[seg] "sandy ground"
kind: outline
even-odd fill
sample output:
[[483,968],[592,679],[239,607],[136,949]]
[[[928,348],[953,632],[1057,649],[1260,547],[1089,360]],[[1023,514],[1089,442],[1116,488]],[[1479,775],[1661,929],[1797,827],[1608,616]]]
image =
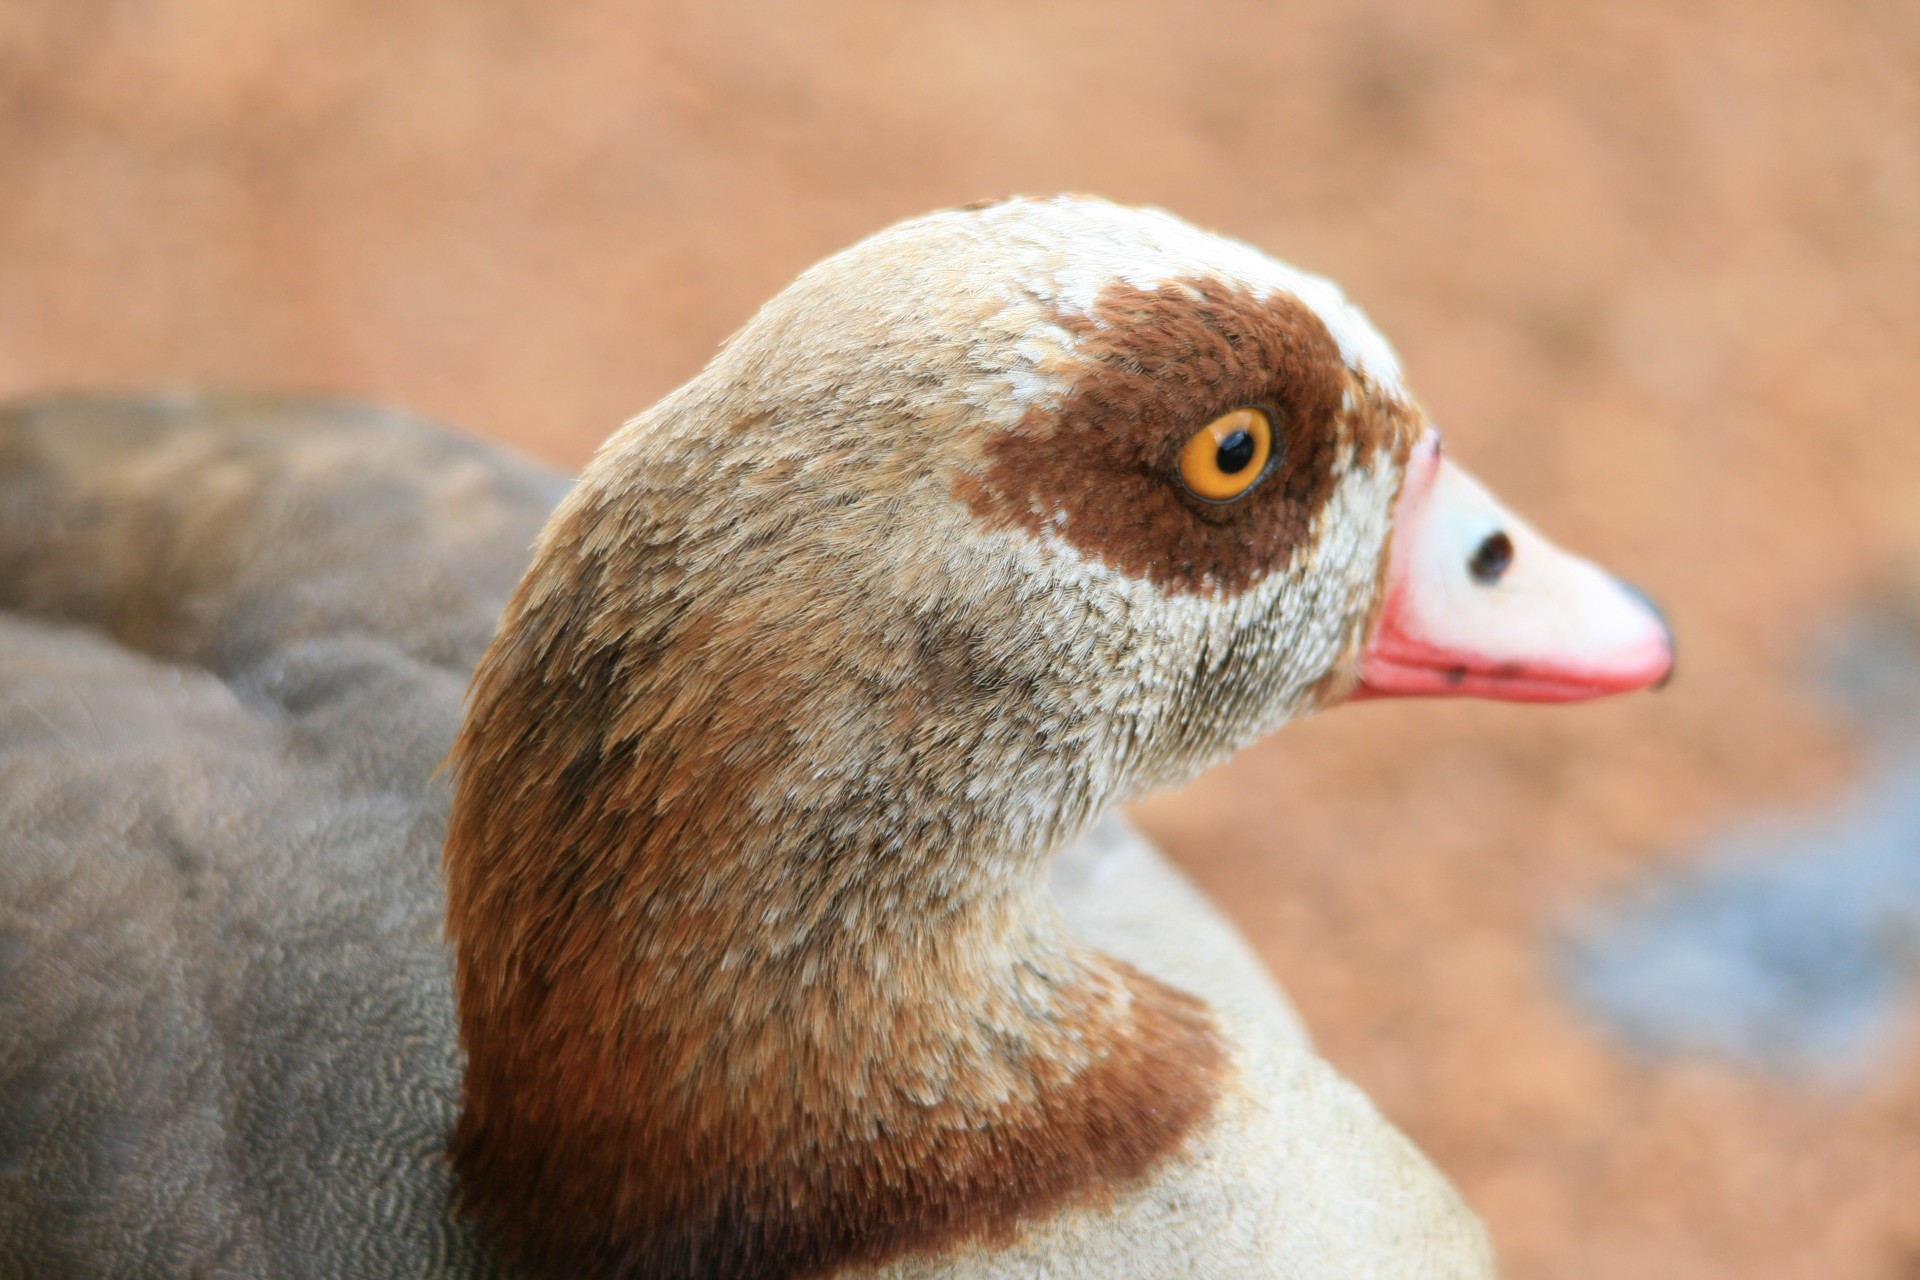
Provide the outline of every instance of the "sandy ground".
[[1635,578],[1667,604],[1682,638],[1682,677],[1666,694],[1571,711],[1432,704],[1353,708],[1290,730],[1139,816],[1237,918],[1294,993],[1327,1051],[1447,1168],[1486,1217],[1513,1277],[1920,1277],[1920,1056],[1914,1037],[1850,1087],[1799,1083],[1696,1060],[1635,1060],[1567,1003],[1548,960],[1569,912],[1688,852],[1742,814],[1816,804],[1848,783],[1861,746],[1809,696],[1806,653],[1852,603],[1920,579],[1920,7],[1885,2],[1324,4],[980,3],[875,4],[177,1],[12,0],[0,16],[0,392],[191,385],[322,390],[404,404],[572,466],[617,422],[686,377],[750,310],[811,260],[896,217],[989,194],[1078,188],[1169,207],[1340,279],[1390,335],[1458,456],[1552,533]]

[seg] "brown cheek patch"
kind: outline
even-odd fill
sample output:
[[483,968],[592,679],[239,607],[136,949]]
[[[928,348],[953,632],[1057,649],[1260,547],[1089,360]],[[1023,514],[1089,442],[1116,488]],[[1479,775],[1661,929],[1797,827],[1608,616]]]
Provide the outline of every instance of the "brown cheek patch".
[[[1056,532],[1077,549],[1122,572],[1179,593],[1236,593],[1291,565],[1347,467],[1366,464],[1379,446],[1398,444],[1391,424],[1369,410],[1376,402],[1346,366],[1326,325],[1307,306],[1284,294],[1263,300],[1247,289],[1204,276],[1145,289],[1117,282],[1102,293],[1088,315],[1062,315],[1061,322],[1078,340],[1079,367],[1068,371],[1073,388],[1057,409],[1035,410],[1014,430],[990,442],[986,471],[961,483],[960,494],[977,517],[992,527]],[[1176,473],[1180,447],[1217,415],[1242,406],[1262,407],[1275,418],[1277,456],[1259,485],[1238,501],[1211,505],[1189,494]],[[1360,409],[1341,412],[1349,387]]]

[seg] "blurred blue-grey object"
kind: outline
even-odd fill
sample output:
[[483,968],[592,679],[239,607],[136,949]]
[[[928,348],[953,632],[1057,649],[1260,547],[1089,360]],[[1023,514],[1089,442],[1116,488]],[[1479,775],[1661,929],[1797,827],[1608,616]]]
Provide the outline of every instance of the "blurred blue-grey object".
[[1560,939],[1560,971],[1579,1004],[1642,1052],[1708,1055],[1779,1074],[1822,1077],[1840,1083],[1863,1079],[1897,1052],[1920,977],[1920,610],[1876,610],[1849,623],[1823,647],[1817,670],[1822,689],[1871,741],[1870,764],[1861,779],[1829,809],[1800,815],[1770,814],[1716,838],[1699,856],[1573,921]]

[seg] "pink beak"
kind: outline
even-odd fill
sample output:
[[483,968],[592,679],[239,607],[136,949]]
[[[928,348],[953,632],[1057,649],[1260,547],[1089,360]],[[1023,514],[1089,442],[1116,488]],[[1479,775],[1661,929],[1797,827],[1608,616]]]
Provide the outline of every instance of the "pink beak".
[[1666,622],[1646,598],[1589,562],[1564,552],[1506,509],[1470,476],[1441,457],[1439,436],[1431,431],[1414,450],[1397,504],[1384,608],[1361,660],[1361,679],[1353,697],[1456,695],[1538,702],[1581,700],[1663,684],[1674,669],[1674,641]]

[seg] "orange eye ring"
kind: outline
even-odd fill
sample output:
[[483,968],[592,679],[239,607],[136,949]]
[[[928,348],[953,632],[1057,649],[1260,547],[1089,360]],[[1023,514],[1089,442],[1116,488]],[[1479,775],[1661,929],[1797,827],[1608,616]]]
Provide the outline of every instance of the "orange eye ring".
[[1270,416],[1258,408],[1239,408],[1219,416],[1195,433],[1183,446],[1179,462],[1180,477],[1189,491],[1202,500],[1218,503],[1234,501],[1252,489],[1264,474],[1273,453],[1273,431]]

